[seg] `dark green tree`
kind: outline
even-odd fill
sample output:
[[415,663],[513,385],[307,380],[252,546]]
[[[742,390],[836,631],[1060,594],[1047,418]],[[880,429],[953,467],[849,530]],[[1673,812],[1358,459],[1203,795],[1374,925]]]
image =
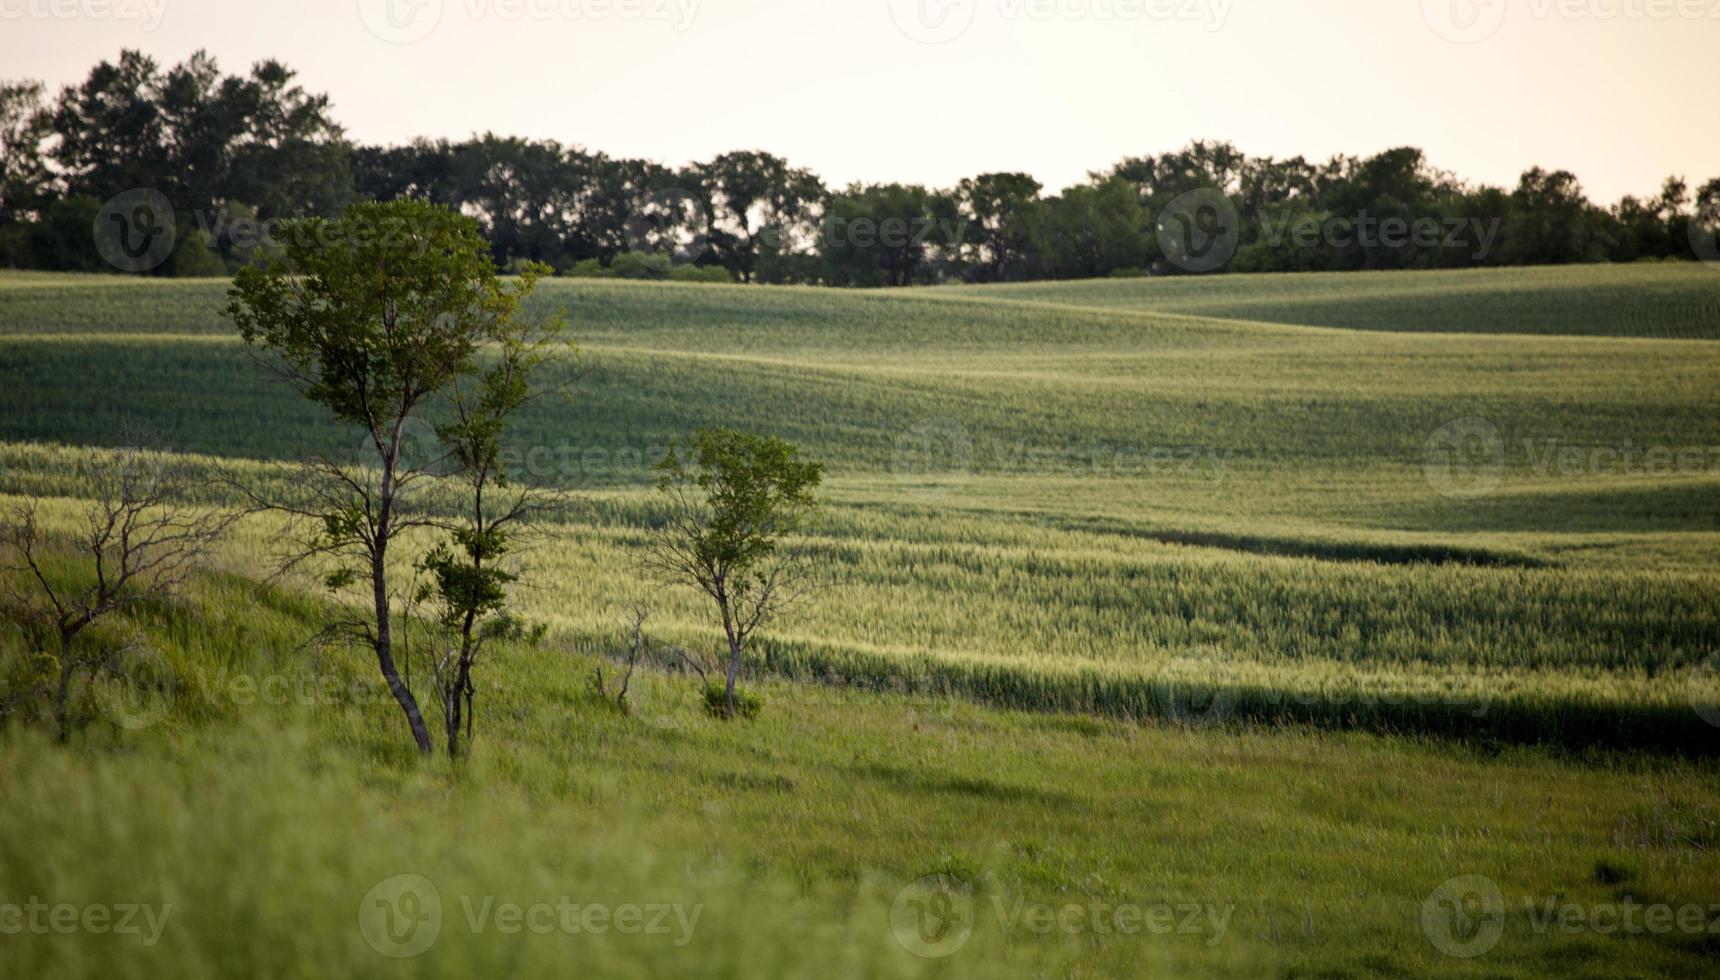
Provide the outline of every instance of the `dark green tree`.
[[902,286],[935,281],[939,258],[954,258],[961,241],[961,222],[952,198],[917,185],[886,184],[852,187],[832,198],[825,211],[819,242],[827,282],[839,286]]
[[629,222],[646,207],[654,194],[671,189],[678,180],[672,170],[650,161],[634,159],[615,159],[600,154],[587,159],[583,172],[581,199],[577,231],[578,247],[576,258],[596,258],[607,266],[618,255],[634,250],[636,243],[630,241]]
[[1238,191],[1248,160],[1232,143],[1196,140],[1183,149],[1162,155],[1125,158],[1102,176],[1122,178],[1135,186],[1144,204],[1155,214],[1169,201],[1179,195],[1201,189],[1214,189],[1227,194]]
[[428,754],[433,744],[416,698],[397,668],[392,617],[396,592],[388,557],[401,534],[438,525],[411,497],[447,454],[424,447],[422,414],[482,373],[480,350],[517,336],[520,304],[536,282],[532,275],[506,286],[497,278],[488,246],[471,218],[421,201],[354,204],[339,220],[305,219],[284,223],[281,234],[289,264],[245,268],[236,276],[227,311],[247,345],[282,379],[341,421],[360,428],[379,465],[361,470],[331,460],[311,460],[294,485],[300,491],[288,501],[249,494],[257,507],[284,514],[302,528],[288,562],[328,561],[327,586],[339,590],[362,581],[369,589],[370,616],[331,627],[360,637],[374,652],[384,681],[405,715],[417,748]]
[[160,75],[158,63],[139,51],[125,50],[116,63],[100,62],[82,84],[63,90],[53,112],[53,127],[57,140],[50,155],[61,169],[70,193],[91,195],[101,201],[132,188],[165,189],[173,172],[166,143],[165,126],[158,98]]
[[957,192],[971,250],[969,265],[973,278],[982,281],[1003,281],[1032,276],[1033,249],[1040,236],[1041,203],[1038,196],[1042,186],[1029,175],[1021,173],[992,173],[962,180]]
[[329,96],[309,93],[295,83],[296,73],[277,61],[268,60],[255,65],[243,83],[235,77],[222,82],[237,110],[228,180],[220,194],[224,201],[249,203],[264,220],[287,217],[336,215],[353,198],[352,149],[339,125],[332,119]]
[[1601,261],[1610,249],[1611,242],[1604,237],[1600,213],[1586,198],[1576,177],[1568,171],[1546,171],[1538,167],[1525,171],[1512,195],[1511,217],[1503,236],[1508,246],[1508,263],[1527,265]]
[[33,218],[46,206],[51,197],[53,178],[46,161],[45,145],[51,134],[52,117],[44,102],[44,91],[40,82],[25,81],[12,83],[0,83],[0,226]]
[[553,266],[569,264],[567,251],[578,221],[577,166],[564,148],[552,141],[531,141],[487,135],[454,147],[451,162],[455,199],[462,210],[477,217],[498,265],[506,269],[519,262],[542,262]]
[[826,194],[822,181],[810,171],[791,167],[786,160],[764,152],[746,151],[724,154],[691,170],[691,177],[708,210],[710,223],[708,246],[717,259],[739,282],[751,282],[755,278],[761,251],[790,249],[801,241],[810,244]]
[[353,190],[357,198],[365,200],[388,200],[409,197],[444,206],[454,206],[458,204],[453,172],[451,144],[445,140],[417,139],[406,145],[389,147],[359,146],[354,148],[351,161]]
[[1118,269],[1144,267],[1148,260],[1148,218],[1133,187],[1125,181],[1113,178],[1099,183],[1075,186],[1044,202],[1039,243],[1035,250],[1044,260],[1043,274],[1058,278],[1087,278],[1107,275]]

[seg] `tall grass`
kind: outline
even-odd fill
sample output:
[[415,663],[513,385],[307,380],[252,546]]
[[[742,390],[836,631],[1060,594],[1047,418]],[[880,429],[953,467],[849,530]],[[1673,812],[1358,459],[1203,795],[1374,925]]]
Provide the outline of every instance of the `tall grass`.
[[[14,726],[0,740],[0,903],[171,908],[157,941],[74,929],[5,935],[0,960],[5,976],[510,975],[886,977],[1343,975],[1537,976],[1559,967],[1572,941],[1534,927],[1524,903],[1554,898],[1590,906],[1711,901],[1720,831],[1711,764],[1608,755],[1597,765],[1511,752],[1493,758],[1413,741],[1288,731],[1232,732],[981,709],[957,699],[754,682],[768,706],[758,722],[728,725],[705,716],[691,680],[648,670],[637,678],[629,716],[590,697],[585,686],[593,661],[560,645],[498,648],[482,674],[476,754],[461,769],[416,759],[392,704],[359,650],[299,650],[299,638],[329,613],[316,603],[228,576],[207,576],[182,605],[137,620],[162,659],[159,710],[100,721],[63,751]],[[555,904],[672,904],[702,911],[686,937],[474,928],[468,916],[485,904]],[[1479,963],[1445,958],[1423,934],[1422,904],[1440,883],[1463,873],[1492,878],[1512,902],[1500,946]],[[899,943],[891,908],[907,883],[933,873],[960,881],[978,910],[971,942],[948,959],[918,958]],[[394,961],[369,943],[362,918],[374,888],[404,874],[432,881],[444,912],[436,942],[420,955]],[[1004,915],[1021,902],[1064,908],[1193,907],[1224,916],[1223,927],[1170,935],[1008,928]],[[1683,933],[1583,942],[1586,961],[1613,976],[1691,975],[1712,956],[1711,936]]]

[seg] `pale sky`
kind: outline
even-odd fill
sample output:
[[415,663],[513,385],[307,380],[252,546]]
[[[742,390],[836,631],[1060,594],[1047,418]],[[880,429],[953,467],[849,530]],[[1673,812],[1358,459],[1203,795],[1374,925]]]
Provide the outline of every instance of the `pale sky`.
[[0,78],[40,78],[56,91],[123,47],[141,48],[166,66],[204,47],[232,74],[272,55],[299,71],[302,85],[332,95],[335,116],[359,142],[398,142],[420,135],[460,138],[481,130],[545,139],[677,165],[730,149],[765,148],[815,170],[835,187],[856,179],[913,181],[942,186],[984,171],[1026,170],[1054,191],[1126,156],[1171,150],[1196,137],[1229,139],[1249,154],[1324,158],[1339,152],[1362,155],[1405,143],[1423,147],[1435,165],[1469,179],[1510,186],[1529,164],[1572,170],[1596,201],[1653,192],[1670,172],[1698,182],[1720,174],[1720,141],[1711,74],[1720,42],[1720,0],[269,0],[0,0]]

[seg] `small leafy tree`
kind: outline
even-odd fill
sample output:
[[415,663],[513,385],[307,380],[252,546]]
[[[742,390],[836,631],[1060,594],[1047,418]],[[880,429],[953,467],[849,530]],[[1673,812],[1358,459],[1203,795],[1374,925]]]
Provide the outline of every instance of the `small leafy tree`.
[[535,529],[535,518],[558,502],[560,494],[510,483],[503,459],[502,438],[509,420],[533,395],[532,374],[547,359],[561,327],[558,321],[547,326],[514,320],[497,328],[497,360],[471,383],[457,378],[448,396],[453,420],[436,428],[461,488],[460,517],[442,526],[447,535],[418,562],[418,569],[427,576],[414,598],[434,607],[433,625],[439,646],[433,656],[435,691],[442,708],[447,751],[451,759],[462,756],[462,725],[468,749],[473,736],[475,686],[472,673],[483,647],[492,640],[542,637],[543,627],[527,628],[508,608],[508,588],[519,576],[504,565],[520,536]]
[[45,694],[60,742],[68,740],[73,727],[72,696],[75,681],[103,673],[126,676],[125,654],[135,645],[128,639],[99,636],[95,626],[130,609],[175,598],[234,517],[179,502],[187,480],[162,452],[137,448],[121,450],[111,466],[96,466],[87,476],[88,503],[80,529],[63,548],[41,529],[34,503],[24,505],[0,521],[0,611],[21,628],[34,648],[52,657],[48,682],[20,693],[27,696]]
[[[332,590],[367,582],[371,601],[368,616],[330,626],[358,636],[368,645],[421,753],[432,752],[432,740],[417,700],[398,668],[392,624],[395,590],[389,562],[392,546],[402,533],[439,526],[410,496],[450,456],[467,471],[477,461],[494,464],[494,438],[520,399],[513,394],[515,362],[499,381],[482,371],[480,352],[499,343],[505,365],[512,345],[522,343],[521,306],[541,271],[532,266],[511,286],[497,278],[488,245],[473,219],[421,201],[355,203],[339,220],[309,219],[284,223],[280,234],[286,262],[244,269],[236,276],[227,312],[254,353],[283,380],[343,422],[361,427],[379,465],[359,471],[334,459],[308,460],[291,500],[250,497],[258,507],[287,515],[298,527],[288,565],[314,558],[333,562],[325,581]],[[499,580],[482,572],[469,582],[451,582],[475,622],[497,612]],[[422,413],[454,400],[457,422],[437,432],[447,442],[441,456],[418,450]],[[469,559],[475,550],[487,562],[497,544],[494,522],[477,521],[457,543]],[[479,392],[466,399],[471,414],[461,416],[457,389],[475,383]],[[475,483],[479,495],[497,468]]]
[[671,447],[659,467],[659,492],[667,513],[646,560],[649,567],[674,582],[696,587],[715,603],[728,647],[724,700],[728,717],[736,717],[736,684],[746,645],[753,633],[817,587],[816,569],[808,552],[786,546],[786,538],[805,528],[820,504],[815,493],[822,480],[822,464],[802,460],[797,448],[779,439],[717,428],[700,430],[692,448]]

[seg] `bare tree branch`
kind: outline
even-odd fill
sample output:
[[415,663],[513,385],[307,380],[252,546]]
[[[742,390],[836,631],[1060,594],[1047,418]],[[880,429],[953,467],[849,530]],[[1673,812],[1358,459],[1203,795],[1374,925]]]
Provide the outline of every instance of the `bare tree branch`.
[[[69,738],[71,686],[80,673],[115,669],[116,660],[131,648],[135,638],[107,645],[87,641],[87,630],[97,622],[134,606],[174,600],[242,512],[195,508],[178,503],[188,479],[165,451],[129,448],[89,476],[91,499],[73,549],[57,549],[40,528],[35,503],[25,504],[0,523],[0,595],[9,617],[22,624],[37,642],[54,645],[59,675],[50,696],[60,739]],[[62,550],[77,560],[62,572],[48,568],[47,555]]]

